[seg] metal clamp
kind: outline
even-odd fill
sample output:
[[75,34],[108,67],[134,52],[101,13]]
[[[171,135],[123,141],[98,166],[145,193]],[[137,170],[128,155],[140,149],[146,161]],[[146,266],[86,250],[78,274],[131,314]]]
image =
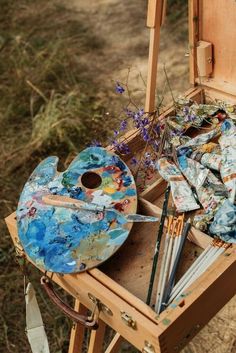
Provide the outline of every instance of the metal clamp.
[[121,318],[127,326],[128,326],[135,330],[136,329],[137,329],[136,321],[132,318],[133,317],[124,311],[119,312],[121,313]]
[[143,350],[142,348],[142,353],[155,353],[155,349],[154,347],[150,342],[146,341],[143,343],[145,344]]
[[108,316],[113,316],[113,313],[110,308],[109,308],[97,298],[93,295],[90,293],[88,293],[88,296],[91,301],[95,304],[96,307],[97,305],[98,310],[103,312],[104,313],[110,315]]

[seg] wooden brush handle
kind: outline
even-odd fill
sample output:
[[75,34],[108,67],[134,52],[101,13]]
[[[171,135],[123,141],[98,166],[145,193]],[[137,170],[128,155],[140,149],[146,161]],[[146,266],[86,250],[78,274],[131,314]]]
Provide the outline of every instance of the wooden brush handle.
[[42,198],[42,200],[45,204],[55,206],[69,208],[75,208],[79,209],[83,207],[84,203],[85,202],[75,199],[71,198],[67,196],[58,195],[54,195],[48,194],[49,195],[44,195]]
[[43,276],[41,279],[41,283],[43,287],[48,295],[51,301],[68,317],[75,322],[83,325],[87,328],[92,330],[96,330],[98,327],[97,321],[89,319],[89,317],[82,315],[79,314],[73,309],[61,300],[60,298],[55,292],[51,283],[47,277]]

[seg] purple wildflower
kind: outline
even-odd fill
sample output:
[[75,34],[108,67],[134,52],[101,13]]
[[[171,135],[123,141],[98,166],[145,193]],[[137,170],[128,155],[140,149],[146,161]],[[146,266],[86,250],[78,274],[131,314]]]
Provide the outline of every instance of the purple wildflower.
[[160,125],[158,124],[160,123],[158,123],[154,125],[153,130],[157,135],[160,135],[161,129]]
[[128,118],[133,118],[135,113],[127,108],[125,108],[124,111]]
[[189,106],[185,106],[184,105],[183,110],[184,115],[188,115],[189,111]]
[[142,128],[140,132],[141,132],[141,135],[144,141],[147,142],[151,139],[150,138],[148,130],[146,128]]
[[133,117],[135,121],[139,121],[142,117],[144,114],[144,109],[141,109],[139,110],[135,113]]
[[128,144],[127,144],[123,142],[118,142],[117,140],[113,140],[112,143],[113,146],[116,151],[121,154],[129,154],[130,152],[130,150]]
[[120,130],[123,131],[127,128],[127,121],[125,120],[123,120],[120,125]]
[[149,119],[147,117],[143,119],[141,121],[143,127],[149,124]]
[[114,136],[117,137],[119,133],[119,131],[118,130],[114,130]]
[[117,94],[118,93],[121,94],[125,92],[125,89],[121,86],[119,82],[116,82],[115,90]]
[[151,157],[150,153],[146,152],[148,153],[145,153],[144,164],[144,166],[148,168],[149,167],[154,167],[155,163],[154,165],[154,162]]
[[133,120],[136,128],[142,128],[146,125],[148,118],[146,121],[146,118],[142,119],[142,118],[144,114],[144,110],[142,109],[138,110],[133,116]]
[[135,157],[132,157],[131,160],[131,165],[135,165],[133,166],[137,165],[138,161]]

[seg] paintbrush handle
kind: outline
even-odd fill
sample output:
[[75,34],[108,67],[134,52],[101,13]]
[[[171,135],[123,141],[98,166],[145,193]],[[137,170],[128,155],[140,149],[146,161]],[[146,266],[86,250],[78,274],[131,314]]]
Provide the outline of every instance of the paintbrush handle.
[[59,195],[43,195],[42,200],[45,204],[54,206],[68,208],[78,210],[78,209],[92,211],[104,211],[104,207],[96,204],[84,202],[85,201],[70,198],[70,197]]
[[147,295],[146,304],[150,304],[153,288],[156,271],[159,254],[160,247],[162,235],[163,233],[165,221],[167,214],[168,203],[170,192],[170,187],[168,184],[166,191],[165,190],[165,195],[162,212],[160,222],[155,248],[155,251],[153,259],[152,268],[149,283],[148,293]]
[[158,280],[158,283],[156,297],[156,301],[155,305],[157,309],[158,308],[159,302],[161,298],[160,297],[161,293],[161,289],[163,281],[165,267],[166,257],[168,247],[170,239],[170,236],[167,234],[166,234],[164,246],[163,255],[161,263],[160,272]]
[[217,253],[219,248],[215,247],[212,247],[197,265],[198,266],[193,266],[196,264],[193,264],[190,268],[191,270],[182,282],[177,284],[176,286],[171,293],[171,296],[169,302],[173,301],[176,297],[180,295],[192,282],[192,278],[196,278],[196,275],[201,274],[206,268],[206,264],[210,262],[214,258],[216,253]]
[[[186,222],[184,226],[183,231],[180,238],[180,242],[177,251],[173,266],[171,269],[170,277],[163,296],[161,310],[160,308],[160,312],[164,310],[170,297],[171,291],[174,285],[176,274],[176,273],[178,269],[184,247],[187,237],[189,231],[191,227],[191,223],[190,222]],[[178,242],[179,238],[175,240]]]
[[203,260],[206,255],[212,248],[212,247],[210,244],[200,255],[194,262],[186,272],[180,279],[176,284],[174,288],[172,289],[171,296],[175,294],[175,292],[179,286],[180,286],[187,276],[191,273],[194,268],[194,267],[198,266],[199,263]]
[[163,300],[163,296],[167,280],[168,280],[169,267],[170,265],[171,256],[173,248],[173,237],[170,237],[170,242],[169,240],[168,246],[167,253],[165,257],[165,262],[164,273],[163,278],[161,284],[160,295],[158,303],[156,301],[155,310],[159,315]]
[[217,250],[211,258],[207,261],[193,273],[191,279],[185,285],[178,294],[178,298],[195,280],[197,280],[212,264],[225,250],[225,248],[218,248]]
[[111,207],[107,208],[96,204],[90,203],[85,202],[81,200],[72,199],[72,198],[66,196],[56,195],[46,195],[42,197],[42,200],[45,204],[53,206],[58,207],[68,208],[76,210],[82,210],[94,212],[100,212],[111,211],[121,215],[125,218],[127,222],[157,222],[158,218],[150,216],[135,214],[127,214],[118,212],[118,211]]

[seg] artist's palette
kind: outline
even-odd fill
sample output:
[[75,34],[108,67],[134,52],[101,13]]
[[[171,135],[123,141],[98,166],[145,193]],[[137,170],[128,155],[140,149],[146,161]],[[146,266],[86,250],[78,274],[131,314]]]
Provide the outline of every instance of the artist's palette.
[[[39,268],[49,271],[63,273],[70,273],[83,271],[98,265],[107,259],[121,246],[128,236],[132,223],[127,223],[124,215],[135,213],[137,205],[137,194],[134,179],[129,169],[119,157],[100,147],[91,147],[84,150],[75,158],[66,171],[62,172],[57,172],[58,157],[49,157],[40,163],[36,168],[25,185],[20,198],[17,210],[17,221],[20,240],[27,254]],[[110,209],[101,214],[83,209],[76,209],[46,204],[43,200],[48,195],[54,195],[66,197],[84,202],[103,206]]]

